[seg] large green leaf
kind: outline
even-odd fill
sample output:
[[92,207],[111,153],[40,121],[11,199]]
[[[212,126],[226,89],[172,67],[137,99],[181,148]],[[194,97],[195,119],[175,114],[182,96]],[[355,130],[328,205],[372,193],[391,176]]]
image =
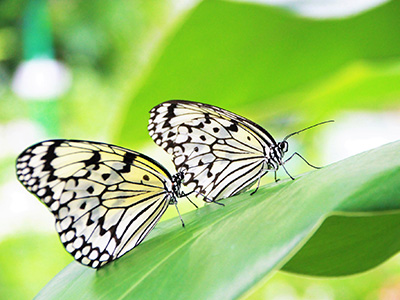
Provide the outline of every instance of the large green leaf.
[[[70,299],[74,298],[95,299],[146,299],[150,298],[177,299],[229,299],[240,296],[262,279],[281,267],[305,245],[327,215],[345,211],[347,215],[400,210],[400,155],[400,141],[355,156],[329,166],[323,169],[310,172],[293,181],[285,180],[264,186],[253,196],[247,193],[224,200],[225,207],[209,205],[182,216],[188,226],[182,228],[177,218],[160,223],[143,244],[122,258],[97,271],[82,266],[74,262],[57,275],[38,295],[38,299]],[[387,247],[386,243],[371,243],[368,238],[376,238],[376,231],[362,231],[363,226],[354,226],[355,241],[368,243],[369,249],[374,248],[374,259],[364,263],[364,268],[357,270],[349,263],[350,272],[370,268],[388,257],[388,251],[379,252],[380,248]],[[310,256],[300,257],[301,250],[297,259],[292,261],[293,270],[301,270],[303,259],[307,260]],[[326,267],[325,273],[339,271],[329,266],[330,259],[320,266]],[[339,231],[335,229],[321,232],[325,239],[328,233]],[[315,253],[311,254],[324,257],[324,253]],[[390,243],[390,236],[383,239]],[[353,249],[358,253],[361,246]],[[310,239],[311,249],[315,243]],[[383,225],[376,221],[376,226]],[[285,267],[290,269],[290,263]],[[382,230],[380,236],[386,232]]]
[[[158,50],[156,59],[146,71],[140,81],[133,79],[131,84],[134,88],[125,94],[126,106],[122,107],[114,135],[116,143],[136,148],[145,140],[151,141],[145,129],[148,121],[148,112],[152,106],[169,99],[185,99],[211,103],[234,111],[259,121],[272,120],[277,116],[293,114],[296,119],[306,118],[308,124],[332,117],[333,113],[345,109],[383,109],[397,103],[400,92],[398,81],[400,70],[394,66],[400,54],[400,17],[400,2],[393,1],[360,15],[348,19],[332,20],[313,20],[302,18],[275,7],[263,6],[212,0],[201,2],[174,30]],[[145,130],[132,131],[138,127]]]

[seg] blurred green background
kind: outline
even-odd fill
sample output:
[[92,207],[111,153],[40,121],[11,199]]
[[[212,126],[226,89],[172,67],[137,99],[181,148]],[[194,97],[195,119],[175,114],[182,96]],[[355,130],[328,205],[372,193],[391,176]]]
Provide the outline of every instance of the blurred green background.
[[[0,4],[0,299],[30,299],[59,271],[72,260],[63,248],[54,229],[52,215],[18,183],[14,174],[14,160],[23,149],[34,143],[47,138],[74,138],[103,141],[138,150],[155,158],[173,172],[173,168],[168,156],[155,146],[147,132],[148,112],[154,105],[169,99],[188,99],[217,105],[245,116],[261,124],[278,140],[287,134],[318,122],[334,118],[336,122],[304,133],[290,140],[290,150],[300,151],[312,164],[325,165],[357,153],[400,138],[400,1],[394,1],[288,1],[273,5],[273,1],[161,0],[151,1],[3,0]],[[257,292],[242,298],[257,299],[400,299],[400,257],[396,256],[374,270],[347,278],[325,279],[295,276],[280,272],[267,282],[261,283]],[[292,160],[287,167],[293,175],[310,170],[300,161]],[[191,210],[190,204],[180,203],[181,211]],[[170,209],[163,218],[175,216],[177,211]],[[272,180],[272,176],[265,176],[264,182]]]

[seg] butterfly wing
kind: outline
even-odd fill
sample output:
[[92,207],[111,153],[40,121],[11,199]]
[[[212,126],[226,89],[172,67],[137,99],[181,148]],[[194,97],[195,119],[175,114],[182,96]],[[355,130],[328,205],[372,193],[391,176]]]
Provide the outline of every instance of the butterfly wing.
[[257,124],[243,117],[223,109],[211,105],[195,102],[180,100],[172,100],[160,104],[150,111],[149,132],[154,141],[166,151],[174,156],[173,160],[177,170],[185,172],[184,184],[204,197],[207,202],[232,196],[250,187],[259,177],[266,173],[265,158],[269,155],[271,147],[277,144],[270,134]]
[[37,144],[28,148],[18,157],[16,166],[18,179],[29,191],[37,196],[48,208],[54,214],[56,229],[66,250],[73,255],[76,260],[85,265],[97,268],[121,256],[139,244],[153,228],[165,211],[169,203],[171,187],[171,176],[164,168],[152,159],[137,152],[108,144],[86,141],[64,140],[49,140]]

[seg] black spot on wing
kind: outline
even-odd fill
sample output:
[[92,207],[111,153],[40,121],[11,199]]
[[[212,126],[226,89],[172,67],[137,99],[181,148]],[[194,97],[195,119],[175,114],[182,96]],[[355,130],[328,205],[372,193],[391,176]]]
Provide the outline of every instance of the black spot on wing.
[[58,177],[54,176],[54,169],[51,163],[54,159],[58,157],[55,153],[55,149],[63,142],[61,141],[54,141],[54,143],[48,147],[46,154],[40,159],[43,161],[43,171],[50,171],[49,176],[47,179],[48,184],[49,183],[53,181],[58,180]]
[[167,140],[166,142],[167,144],[165,148],[167,149],[170,148],[174,148],[175,146],[175,145],[174,141],[170,140]]
[[124,155],[124,157],[123,162],[127,164],[133,164],[133,162],[136,158],[138,156],[130,152],[126,152]]
[[102,216],[98,219],[98,225],[100,229],[100,233],[99,231],[100,236],[102,236],[108,231],[104,229],[104,225],[105,219],[104,215]]
[[177,116],[176,115],[174,112],[174,111],[177,106],[178,105],[174,103],[170,105],[169,105],[167,109],[167,113],[165,115],[166,120],[165,121],[162,127],[163,128],[170,128],[173,126],[168,121]]
[[126,173],[130,172],[131,168],[132,164],[133,166],[133,162],[136,158],[138,156],[130,152],[126,152],[124,155],[123,161],[125,164],[125,166],[119,171],[122,173]]
[[163,125],[162,128],[171,128],[172,127],[168,120],[166,120]]
[[167,109],[167,114],[164,116],[170,119],[177,116],[176,115],[174,112],[174,111],[177,106],[177,104],[173,103],[169,105]]
[[[87,167],[91,165],[97,165],[99,162],[101,158],[101,156],[99,152],[100,151],[93,151],[93,153],[92,157],[87,160],[83,161],[83,164],[84,162],[86,167]],[[95,169],[97,168],[92,168]]]
[[209,113],[205,113],[204,115],[205,119],[205,123],[207,124],[211,124],[211,121]]
[[111,226],[108,230],[113,238],[114,238],[118,246],[119,242],[120,244],[120,239],[117,238],[116,232],[117,228],[117,224],[116,224],[112,226]]
[[58,180],[58,177],[56,176],[51,172],[48,178],[47,179],[47,183],[49,183],[53,181]]
[[86,225],[89,226],[93,224],[94,222],[90,217],[89,215],[89,218],[87,220]]
[[193,127],[196,128],[200,129],[204,128],[204,124],[205,123],[201,122],[197,125]]
[[232,132],[238,132],[238,128],[237,123],[233,121],[233,123],[228,127],[226,127],[226,129]]

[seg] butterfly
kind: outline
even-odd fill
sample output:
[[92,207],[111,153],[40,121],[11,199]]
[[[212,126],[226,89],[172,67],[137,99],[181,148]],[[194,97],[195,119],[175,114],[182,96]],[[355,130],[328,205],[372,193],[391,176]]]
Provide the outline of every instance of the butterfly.
[[151,109],[148,130],[150,135],[156,144],[162,147],[165,151],[173,156],[173,161],[176,169],[185,173],[183,184],[203,197],[206,202],[211,202],[235,195],[248,189],[258,180],[257,188],[252,194],[257,191],[261,177],[270,171],[275,172],[275,181],[278,168],[282,167],[291,179],[294,179],[285,168],[285,163],[296,155],[305,161],[309,166],[317,168],[306,161],[299,153],[295,152],[287,159],[283,160],[285,154],[288,150],[288,138],[303,131],[332,120],[323,122],[306,128],[288,135],[280,142],[276,142],[269,132],[251,120],[221,108],[207,104],[183,100],[171,100],[162,103]]
[[141,243],[157,223],[169,205],[177,205],[177,199],[185,195],[180,191],[183,172],[172,176],[163,166],[151,158],[138,152],[105,143],[75,140],[47,140],[34,145],[23,151],[17,159],[16,168],[17,177],[27,190],[39,198],[55,216],[55,227],[66,250],[81,264],[94,268],[98,268],[120,257]]

